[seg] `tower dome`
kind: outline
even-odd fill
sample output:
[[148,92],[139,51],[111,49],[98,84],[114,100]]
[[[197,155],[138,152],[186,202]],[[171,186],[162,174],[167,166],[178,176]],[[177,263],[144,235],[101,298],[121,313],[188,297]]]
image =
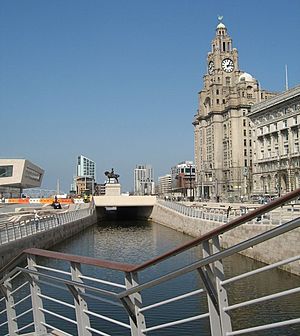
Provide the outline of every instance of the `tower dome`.
[[217,25],[217,29],[223,28],[224,29],[227,27],[221,22]]
[[251,82],[255,81],[255,80],[251,74],[245,72],[243,73],[239,76],[239,82]]

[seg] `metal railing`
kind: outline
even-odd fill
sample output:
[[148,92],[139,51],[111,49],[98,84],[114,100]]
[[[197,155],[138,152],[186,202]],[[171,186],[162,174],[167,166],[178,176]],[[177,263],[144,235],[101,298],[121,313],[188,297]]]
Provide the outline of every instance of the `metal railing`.
[[[237,218],[259,207],[259,204],[254,207],[241,204],[237,207],[232,206],[228,212],[226,207],[215,207],[208,204],[204,206],[198,205],[189,205],[173,201],[167,200],[158,199],[157,202],[161,205],[188,217],[205,220],[206,221],[211,221],[223,223],[226,223],[233,219]],[[290,220],[291,219],[299,217],[299,205],[296,209],[294,203],[289,205],[283,205],[269,212],[255,218],[254,218],[246,223],[251,224],[281,225],[281,224]]]
[[72,209],[60,210],[52,210],[52,211],[40,209],[30,213],[11,213],[9,217],[6,213],[5,216],[0,223],[0,246],[19,239],[34,235],[40,232],[50,230],[56,227],[72,222],[82,219],[92,214],[94,210],[94,203],[82,204],[74,206]]
[[[59,333],[63,335],[142,335],[155,334],[160,329],[173,328],[175,336],[177,328],[190,323],[202,322],[207,324],[207,334],[202,331],[202,335],[225,336],[251,334],[255,335],[257,331],[261,331],[283,327],[300,323],[300,316],[279,320],[272,316],[272,321],[250,326],[244,328],[232,327],[234,322],[232,312],[257,304],[266,303],[300,293],[300,287],[284,289],[240,302],[232,302],[231,292],[237,283],[243,279],[251,279],[258,274],[264,274],[271,269],[300,260],[300,255],[295,255],[270,265],[265,266],[227,278],[223,267],[223,259],[299,228],[300,218],[292,220],[242,242],[224,249],[220,249],[220,236],[225,233],[266,213],[299,196],[299,189],[242,216],[234,219],[228,223],[160,256],[139,265],[127,264],[37,249],[29,249],[1,270],[2,277],[0,287],[3,297],[0,302],[0,328],[4,335],[18,335],[31,333],[38,335]],[[156,275],[154,266],[187,251],[193,248],[201,250],[203,256],[172,270],[166,269],[162,275]],[[196,287],[186,283],[185,292],[166,298],[161,295],[161,299],[155,302],[151,301],[151,290],[158,288],[162,294],[164,286],[172,286],[172,281],[178,279],[182,282],[189,273],[198,278]],[[199,297],[199,304],[203,308],[200,313],[190,312],[189,316],[170,317],[167,313],[169,305],[183,305],[194,296]],[[20,266],[20,259],[25,256],[28,262]],[[198,329],[185,335],[200,333]],[[66,293],[62,300],[61,292]],[[112,314],[113,309],[118,313]]]

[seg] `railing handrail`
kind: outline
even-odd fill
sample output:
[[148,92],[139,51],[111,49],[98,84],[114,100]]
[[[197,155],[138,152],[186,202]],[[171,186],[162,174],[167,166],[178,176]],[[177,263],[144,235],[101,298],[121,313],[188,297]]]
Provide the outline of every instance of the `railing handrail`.
[[137,265],[130,264],[111,261],[90,257],[81,256],[46,250],[34,248],[30,248],[23,251],[23,253],[32,255],[45,257],[60,260],[95,266],[109,269],[122,271],[127,272],[131,272]]
[[[144,263],[137,265],[116,262],[95,258],[71,255],[57,252],[33,248],[25,250],[18,257],[13,260],[13,264],[17,263],[17,258],[21,258],[27,254],[38,255],[48,257],[57,258],[63,260],[72,262],[72,261],[100,267],[128,272],[137,272],[151,266],[185,251],[188,249],[197,245],[204,241],[208,240],[215,236],[226,232],[265,213],[274,209],[295,198],[300,196],[300,188],[288,193],[283,196],[272,201],[271,202],[260,207],[231,221],[196,238],[191,241],[169,251],[159,256],[149,260]],[[8,264],[0,270],[0,275],[8,269]]]
[[257,217],[267,212],[272,210],[285,203],[295,198],[300,196],[300,188],[295,190],[260,207],[250,212],[232,220],[232,221],[212,230],[201,236],[191,241],[171,250],[136,267],[133,271],[139,271],[146,268],[154,265],[168,258],[176,255],[187,250],[188,249],[197,245],[204,241],[208,240],[217,235],[224,233]]
[[175,270],[168,273],[155,279],[149,281],[120,293],[117,295],[121,298],[123,297],[153,286],[159,283],[176,278],[177,276],[185,274],[201,267],[203,267],[230,256],[242,251],[250,247],[273,238],[282,234],[290,231],[299,226],[299,220],[293,220],[280,226],[274,228],[257,236],[248,239],[242,242],[227,248],[216,253],[203,258],[188,265]]

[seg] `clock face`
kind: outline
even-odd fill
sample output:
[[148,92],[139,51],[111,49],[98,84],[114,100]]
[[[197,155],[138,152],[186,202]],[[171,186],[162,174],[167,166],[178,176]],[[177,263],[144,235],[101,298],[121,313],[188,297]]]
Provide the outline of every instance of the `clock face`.
[[234,68],[234,64],[232,60],[230,58],[226,58],[222,61],[221,65],[223,70],[228,73],[232,72]]
[[214,69],[214,62],[212,61],[210,61],[208,65],[208,73],[211,75],[213,73]]

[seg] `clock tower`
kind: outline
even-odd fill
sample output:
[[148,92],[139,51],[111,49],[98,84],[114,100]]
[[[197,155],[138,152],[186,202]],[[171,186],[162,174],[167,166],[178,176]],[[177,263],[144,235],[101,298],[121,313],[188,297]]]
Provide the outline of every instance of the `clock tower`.
[[198,108],[193,122],[194,128],[194,141],[196,172],[196,181],[197,187],[196,194],[198,198],[227,201],[240,201],[249,197],[251,189],[252,149],[253,144],[250,121],[248,114],[252,105],[273,95],[260,89],[258,81],[249,74],[239,69],[238,54],[237,49],[233,48],[233,43],[225,25],[221,21],[223,17],[219,17],[220,21],[216,28],[216,34],[211,43],[211,50],[207,55],[207,72],[203,77],[203,88],[198,95]]

